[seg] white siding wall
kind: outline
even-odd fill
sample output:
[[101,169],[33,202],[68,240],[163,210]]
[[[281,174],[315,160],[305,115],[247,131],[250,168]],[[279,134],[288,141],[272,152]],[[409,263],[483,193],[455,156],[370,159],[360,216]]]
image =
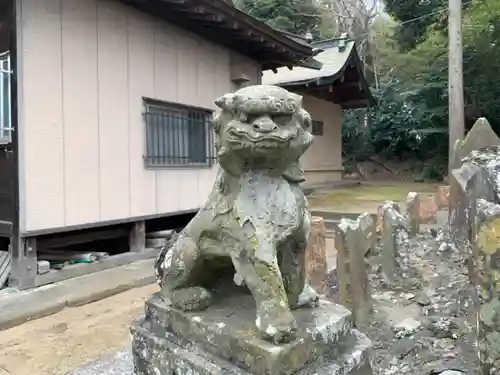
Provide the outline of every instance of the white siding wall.
[[260,82],[260,70],[257,63],[234,54],[221,47],[113,0],[18,0],[20,13],[20,94],[21,210],[23,231],[38,230],[147,215],[167,213],[197,208],[206,200],[215,176],[215,169],[178,169],[146,170],[143,163],[144,147],[143,97],[214,109],[213,99],[234,89],[230,76],[232,61],[245,66],[254,83]]

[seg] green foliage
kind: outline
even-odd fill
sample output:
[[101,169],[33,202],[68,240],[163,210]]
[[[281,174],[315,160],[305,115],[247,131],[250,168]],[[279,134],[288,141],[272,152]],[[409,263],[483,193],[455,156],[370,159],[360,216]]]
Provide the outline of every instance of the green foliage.
[[247,13],[275,28],[299,35],[304,35],[308,32],[312,33],[314,37],[318,37],[320,32],[321,18],[322,13],[321,9],[314,1],[300,0],[240,0],[236,2],[236,6]]
[[374,90],[373,94],[377,101],[377,107],[365,109],[347,111],[344,118],[343,131],[344,152],[355,159],[363,159],[374,154],[388,158],[394,158],[403,159],[408,157],[419,158],[428,157],[430,150],[435,144],[435,138],[442,134],[434,132],[427,134],[424,129],[427,124],[425,122],[426,118],[419,114],[419,109],[413,102],[411,98],[415,93],[401,92],[403,86],[396,79],[381,86],[379,90]]
[[[347,151],[356,153],[359,148],[360,136],[369,144],[365,149],[374,154],[382,154],[387,157],[395,156],[401,158],[425,159],[426,165],[421,175],[426,178],[437,178],[446,173],[448,141],[446,130],[448,126],[448,37],[446,27],[446,13],[439,10],[447,6],[438,1],[387,1],[387,9],[400,24],[377,20],[372,27],[376,49],[376,62],[379,68],[381,93],[375,93],[380,106],[365,112],[370,120],[369,131],[356,135],[352,128],[356,122],[352,117],[359,117],[359,111],[347,111],[345,123],[346,129],[342,137]],[[466,125],[468,129],[482,115],[487,118],[497,132],[500,128],[500,97],[497,93],[500,86],[500,2],[474,0],[464,1],[463,24],[463,34],[464,86]],[[364,149],[362,153],[350,155],[353,159],[369,156]],[[431,12],[435,12],[427,17],[417,18]]]
[[[376,17],[370,24],[369,37],[364,41],[359,40],[359,49],[366,40],[370,43],[370,69],[375,75],[373,92],[378,104],[376,108],[346,112],[343,130],[343,151],[349,163],[378,154],[387,158],[412,159],[426,161],[422,175],[427,178],[437,178],[446,172],[448,141],[447,133],[448,119],[448,57],[447,12],[448,0],[384,0],[387,12],[393,19],[383,16]],[[500,97],[497,93],[500,86],[500,1],[482,0],[463,0],[463,36],[464,84],[466,124],[469,128],[479,116],[487,117],[495,130],[500,130]],[[236,5],[244,11],[278,29],[301,35],[311,32],[315,38],[336,36],[324,2],[312,0],[235,0]]]
[[438,11],[446,7],[448,0],[429,0],[425,1],[417,0],[385,0],[386,10],[389,14],[402,24],[397,29],[395,36],[402,49],[406,51],[414,48],[425,39],[428,27],[441,21],[442,14]]

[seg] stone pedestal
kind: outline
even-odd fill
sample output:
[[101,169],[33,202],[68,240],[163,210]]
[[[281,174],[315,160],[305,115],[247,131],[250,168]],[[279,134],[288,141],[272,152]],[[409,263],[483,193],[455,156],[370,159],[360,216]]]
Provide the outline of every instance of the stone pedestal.
[[241,293],[215,302],[206,310],[199,312],[183,312],[166,305],[157,294],[146,303],[146,316],[135,322],[132,328],[133,340],[132,348],[136,375],[197,375],[228,374],[289,375],[293,374],[340,375],[372,375],[369,357],[370,341],[362,334],[352,328],[351,321],[351,314],[346,308],[327,301],[321,301],[319,308],[299,309],[294,312],[299,329],[296,340],[284,344],[276,345],[260,339],[255,328],[255,302],[250,295]]

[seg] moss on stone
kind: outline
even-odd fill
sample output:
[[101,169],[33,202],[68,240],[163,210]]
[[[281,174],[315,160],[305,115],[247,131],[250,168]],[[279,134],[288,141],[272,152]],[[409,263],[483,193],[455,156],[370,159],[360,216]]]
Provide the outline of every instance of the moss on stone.
[[500,249],[500,217],[495,219],[487,222],[480,226],[477,236],[477,243],[483,252],[490,255],[494,254],[498,250]]

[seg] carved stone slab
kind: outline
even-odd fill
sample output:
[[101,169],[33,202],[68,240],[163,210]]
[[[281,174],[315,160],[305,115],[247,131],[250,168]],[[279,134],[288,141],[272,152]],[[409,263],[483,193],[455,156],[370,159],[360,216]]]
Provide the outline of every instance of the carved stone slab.
[[[164,336],[157,336],[146,329],[145,330],[140,322],[131,329],[136,339],[133,344],[133,354],[135,373],[119,371],[123,368],[129,368],[121,363],[101,364],[94,364],[87,369],[71,373],[71,375],[170,375],[252,375],[252,373],[230,362],[213,355],[196,345],[178,338],[171,334]],[[344,351],[319,361],[308,364],[302,369],[294,373],[298,375],[373,375],[369,354],[370,342],[366,336],[354,329],[351,344],[344,347]],[[283,373],[275,372],[271,375],[282,375]],[[107,372],[102,372],[103,367]]]
[[255,317],[255,303],[251,296],[246,294],[226,296],[223,301],[216,301],[206,310],[199,312],[185,312],[166,305],[159,296],[155,295],[147,302],[145,326],[159,337],[163,337],[170,333],[196,344],[208,352],[231,362],[256,374],[278,374],[289,375],[299,370],[312,361],[341,347],[340,343],[351,333],[351,314],[345,307],[323,300],[318,308],[310,309],[300,309],[293,312],[299,326],[296,339],[289,343],[277,345],[259,338],[253,321]]

